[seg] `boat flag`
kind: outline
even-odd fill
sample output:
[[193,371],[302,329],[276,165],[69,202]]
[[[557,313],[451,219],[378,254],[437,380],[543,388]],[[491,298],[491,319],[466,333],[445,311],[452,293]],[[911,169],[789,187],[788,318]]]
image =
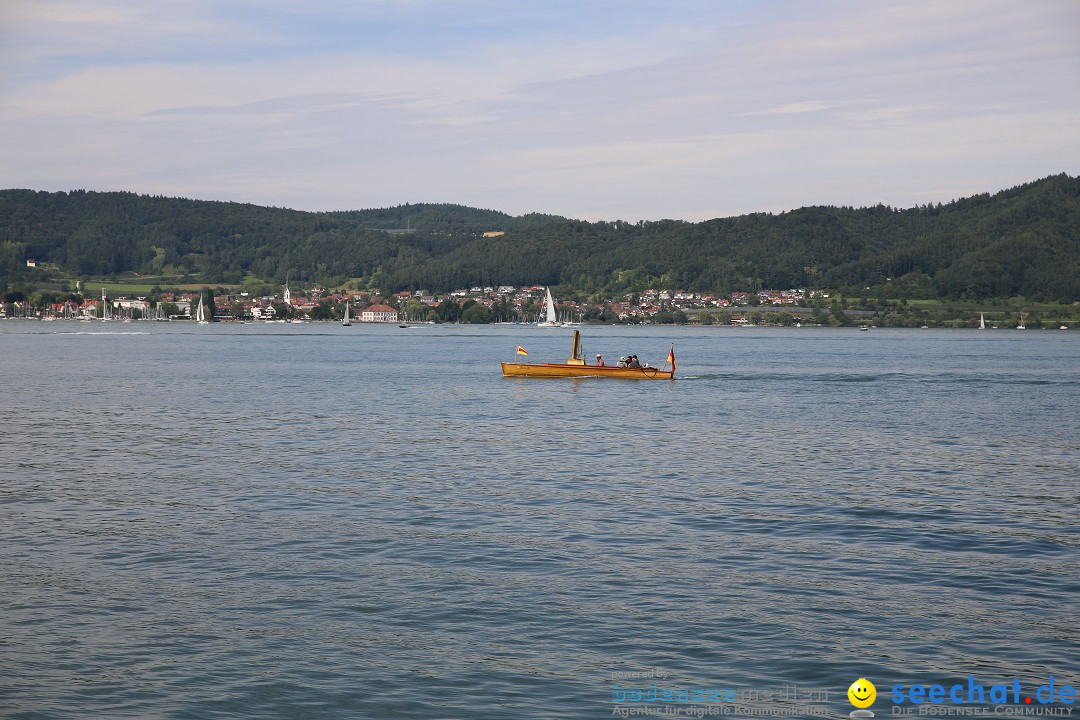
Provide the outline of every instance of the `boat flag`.
[[517,347],[517,354],[522,355],[528,355],[527,351],[521,346],[519,344]]
[[673,345],[672,345],[667,358],[667,361],[671,366],[673,372],[675,369],[675,360],[673,348]]

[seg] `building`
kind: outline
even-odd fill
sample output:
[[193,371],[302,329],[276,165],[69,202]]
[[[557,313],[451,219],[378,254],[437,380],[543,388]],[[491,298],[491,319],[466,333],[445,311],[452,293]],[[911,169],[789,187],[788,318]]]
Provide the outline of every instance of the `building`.
[[362,313],[360,319],[361,322],[398,322],[398,311],[389,306],[381,304],[375,304],[365,309]]
[[149,314],[150,308],[150,304],[147,300],[140,299],[118,298],[114,303],[114,307],[126,310],[138,310],[141,315],[145,317]]

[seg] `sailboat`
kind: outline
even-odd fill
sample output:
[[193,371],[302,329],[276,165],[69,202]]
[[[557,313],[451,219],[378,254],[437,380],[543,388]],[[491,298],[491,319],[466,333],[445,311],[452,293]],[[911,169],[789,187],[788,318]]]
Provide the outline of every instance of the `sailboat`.
[[560,323],[557,320],[554,303],[549,288],[545,288],[544,314],[543,319],[537,321],[537,327],[553,328],[560,327]]
[[351,326],[350,316],[349,309],[349,303],[347,300],[344,315],[342,321],[342,325],[346,327]]
[[198,324],[208,324],[208,320],[206,319],[206,315],[204,305],[204,299],[200,296],[199,306],[198,307],[196,316],[196,320]]
[[1024,321],[1024,315],[1025,314],[1021,313],[1020,318],[1019,324],[1018,324],[1016,329],[1023,330],[1027,329],[1026,328]]
[[984,313],[980,313],[980,317],[979,328],[980,330],[984,330],[985,328]]

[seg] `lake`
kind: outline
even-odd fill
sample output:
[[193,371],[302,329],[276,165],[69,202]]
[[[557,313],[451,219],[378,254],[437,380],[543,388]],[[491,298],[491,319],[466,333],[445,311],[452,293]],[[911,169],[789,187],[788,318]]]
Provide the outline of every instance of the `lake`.
[[623,702],[618,693],[651,686],[732,690],[740,713],[782,711],[797,697],[805,715],[848,716],[847,686],[860,677],[877,684],[876,715],[893,715],[890,687],[1021,680],[1026,697],[1053,676],[1057,687],[1080,684],[1080,333],[1070,331],[631,327],[582,327],[586,357],[630,355],[660,366],[674,343],[676,381],[502,379],[498,364],[522,345],[533,361],[566,359],[571,333],[525,326],[422,326],[38,322],[0,321],[5,432],[0,444],[0,718],[599,718],[646,706],[688,711],[694,702]]

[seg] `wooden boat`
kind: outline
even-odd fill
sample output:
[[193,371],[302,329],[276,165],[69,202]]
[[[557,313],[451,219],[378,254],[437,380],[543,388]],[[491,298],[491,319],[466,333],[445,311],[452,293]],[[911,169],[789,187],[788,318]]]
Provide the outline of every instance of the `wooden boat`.
[[579,331],[575,329],[573,342],[572,355],[565,363],[515,363],[501,362],[503,377],[539,377],[543,378],[586,377],[606,377],[641,380],[660,379],[674,380],[675,367],[673,347],[668,357],[670,368],[666,370],[652,367],[628,367],[587,365],[582,357]]

